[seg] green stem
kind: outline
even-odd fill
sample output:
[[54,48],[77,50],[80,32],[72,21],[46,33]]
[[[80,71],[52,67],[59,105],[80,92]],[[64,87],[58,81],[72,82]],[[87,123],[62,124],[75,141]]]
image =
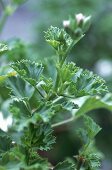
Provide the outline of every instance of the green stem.
[[55,88],[56,92],[59,85],[60,78],[59,74],[62,67],[67,56],[68,55],[63,55],[65,56],[59,56],[59,61],[57,69],[57,74],[55,84],[54,90]]
[[90,144],[90,140],[85,146],[81,153],[79,154],[82,155],[86,152],[86,151]]
[[56,79],[55,83],[54,90],[57,92],[61,78],[60,75],[60,73],[62,65],[61,63],[62,57],[60,61],[59,59],[59,62],[57,66],[56,67],[57,72]]
[[79,162],[78,161],[77,170],[81,170],[80,169],[82,166],[83,165]]
[[17,7],[10,6],[5,4],[4,0],[0,0],[0,3],[2,7],[3,11],[3,12],[0,22],[0,33],[1,33],[7,20],[9,16],[13,14],[17,8]]
[[69,123],[74,121],[75,120],[77,119],[73,117],[72,117],[68,119],[57,123],[51,125],[52,128],[55,128]]
[[78,163],[77,164],[77,168],[76,169],[78,170],[82,169],[80,168],[84,166],[84,161],[81,159],[83,158],[79,159]]
[[62,55],[58,56],[59,58],[59,69],[57,67],[57,75],[55,85],[55,90],[57,90],[59,83],[59,78],[60,80],[59,74],[59,70],[60,68],[61,69],[70,51],[73,47],[75,43],[74,40],[71,45],[68,49],[68,50],[65,55],[61,56]]
[[59,77],[60,77],[57,69],[57,72],[55,84],[54,90],[57,92],[58,87],[59,83]]
[[51,102],[54,104],[56,103],[62,99],[63,99],[63,96],[60,96]]
[[0,3],[3,10],[5,9],[5,4],[3,0],[0,0]]
[[[65,54],[65,55],[61,57],[61,60],[59,64],[60,64],[60,69],[62,67],[67,57],[67,54]],[[60,56],[59,55],[59,57],[60,57]]]
[[0,21],[0,33],[1,33],[7,20],[8,16],[6,13],[5,11]]
[[35,88],[38,93],[39,93],[42,98],[44,98],[44,95],[37,89],[39,88]]
[[32,116],[32,110],[29,102],[26,98],[26,104],[27,108],[29,111]]
[[0,0],[0,2],[3,12],[3,14],[0,21],[0,33],[1,33],[6,22],[8,16],[5,11],[6,5],[4,1],[2,0]]

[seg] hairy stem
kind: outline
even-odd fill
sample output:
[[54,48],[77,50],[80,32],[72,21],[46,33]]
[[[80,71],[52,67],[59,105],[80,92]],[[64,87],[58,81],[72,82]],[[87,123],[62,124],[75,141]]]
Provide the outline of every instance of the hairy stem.
[[55,86],[54,88],[57,92],[59,81],[59,74],[57,70],[57,73],[56,77]]

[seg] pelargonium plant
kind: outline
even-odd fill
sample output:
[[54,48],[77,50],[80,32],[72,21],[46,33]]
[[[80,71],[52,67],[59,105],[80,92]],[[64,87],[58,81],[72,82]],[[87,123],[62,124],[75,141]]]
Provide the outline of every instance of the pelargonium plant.
[[[90,25],[90,16],[87,17],[82,14],[78,14],[73,17],[71,17],[67,20],[63,21],[64,28],[59,28],[51,26],[45,33],[45,38],[55,51],[57,56],[54,69],[57,72],[51,77],[45,76],[44,71],[44,67],[42,63],[37,63],[37,62],[24,59],[16,62],[10,63],[10,71],[5,75],[0,75],[0,85],[7,87],[11,100],[9,110],[12,117],[12,125],[9,127],[7,132],[0,130],[0,170],[98,170],[101,165],[102,156],[95,147],[95,138],[101,129],[86,113],[94,109],[103,107],[112,111],[112,96],[109,92],[104,80],[99,76],[88,70],[84,70],[72,62],[67,62],[70,52],[74,45],[80,41],[84,36]],[[82,141],[82,145],[78,152],[78,154],[73,156],[72,158],[66,159],[54,166],[47,158],[43,157],[40,151],[44,151],[47,152],[55,147],[56,138],[54,135],[55,130],[60,127],[75,121],[80,118],[82,116],[84,127],[77,130]],[[0,55],[5,55],[10,50],[6,44],[0,44]]]

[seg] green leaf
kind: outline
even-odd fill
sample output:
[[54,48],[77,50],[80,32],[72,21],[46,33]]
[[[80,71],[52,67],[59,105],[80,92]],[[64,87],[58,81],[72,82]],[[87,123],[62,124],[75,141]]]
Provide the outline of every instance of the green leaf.
[[38,107],[40,107],[40,109],[37,108],[37,109],[33,111],[34,110],[30,107],[30,103],[26,100],[25,101],[23,100],[15,100],[11,103],[10,110],[10,111],[13,115],[13,121],[16,126],[16,127],[18,130],[18,131],[22,130],[26,127],[31,123],[35,123],[40,120],[42,120],[44,122],[49,122],[49,121],[52,117],[54,112],[53,111],[51,107],[51,105],[47,105],[47,103],[43,104],[42,102],[38,103],[40,102],[37,103]]
[[84,122],[89,138],[93,139],[91,138],[93,138],[98,134],[101,129],[99,125],[94,122],[93,119],[89,118],[91,117],[85,116],[84,117]]
[[101,156],[97,153],[92,153],[88,155],[85,157],[89,160],[88,161],[86,166],[91,169],[94,170],[95,170],[101,167]]
[[7,78],[7,76],[6,75],[2,75],[1,77],[0,75],[0,84],[3,84]]
[[26,98],[30,99],[33,94],[34,90],[34,88],[25,81],[18,76],[16,77],[12,77],[8,78],[7,82],[9,89],[10,87],[11,93],[11,97],[12,95],[15,99],[16,98],[20,100]]
[[27,128],[28,127],[30,123],[34,123],[34,124],[41,120],[42,120],[42,119],[41,115],[37,113],[38,114],[32,114],[32,113],[29,109],[29,105],[26,104],[28,103],[22,100],[17,100],[13,101],[13,102],[10,107],[10,111],[13,116],[13,125],[11,129],[14,129],[14,131],[20,132],[24,130],[24,128]]
[[4,54],[8,51],[8,48],[6,44],[1,44],[0,42],[0,56]]
[[25,155],[23,155],[20,151],[18,147],[16,147],[11,150],[7,152],[2,155],[1,164],[6,170],[10,170],[8,169],[15,170],[20,170],[21,167],[25,164],[24,159],[25,159]]
[[30,134],[26,128],[25,133],[25,134],[22,138],[22,143],[23,141],[24,145],[35,148],[36,149],[40,150],[44,150],[46,151],[52,148],[52,146],[55,142],[55,137],[52,135],[53,131],[50,126],[49,124],[43,124],[41,121],[40,124],[38,120],[38,125],[31,123],[29,124]]
[[79,67],[78,68],[75,64],[71,62],[72,63],[64,64],[62,68],[58,68],[58,77],[59,75],[58,82],[57,90],[59,94],[59,95],[63,95],[63,94],[69,97],[76,98],[89,95],[93,96],[96,95],[100,95],[102,96],[108,92],[107,86],[105,85],[105,81],[100,77],[95,74],[94,74],[88,70],[84,70]]
[[[29,153],[27,152],[25,153],[24,151],[26,150],[23,148],[15,147],[15,148],[8,152],[3,155],[1,162],[0,162],[2,166],[0,168],[2,168],[4,170],[10,170],[8,169],[15,170],[21,170],[19,169],[28,170],[49,170],[49,165],[48,161],[40,157],[37,153],[38,152],[34,152],[30,151]],[[28,164],[27,162],[28,160]]]
[[51,166],[49,162],[48,164],[48,160],[39,156],[37,153],[37,151],[29,150],[29,154],[28,152],[29,156],[28,154],[29,166],[28,164],[24,166],[24,170],[49,170],[50,165]]
[[1,75],[0,78],[0,84],[3,84],[8,78],[16,75],[16,72],[11,72],[9,73],[5,74],[7,75]]
[[11,39],[7,41],[8,47],[9,49],[6,56],[8,61],[14,62],[15,61],[19,61],[24,58],[25,59],[26,57],[27,59],[29,54],[28,51],[28,47],[26,43],[23,43],[25,42],[17,38],[13,38],[15,39]]
[[74,93],[75,93],[75,96],[78,97],[89,95],[103,95],[107,93],[108,91],[106,84],[105,86],[105,81],[100,77],[87,70],[83,70],[79,68],[72,78],[72,84],[71,82],[69,90]]
[[101,130],[100,126],[94,122],[94,120],[88,116],[84,115],[86,116],[83,116],[84,124],[84,128],[79,129],[78,131],[79,137],[80,135],[82,142],[83,140],[84,147],[87,149],[84,149],[84,152],[86,152],[86,151],[89,147],[89,150],[92,148],[94,143],[93,144],[93,140],[95,137]]
[[96,96],[90,97],[92,96],[87,96],[79,98],[76,99],[78,100],[74,100],[75,103],[79,105],[79,109],[78,110],[74,110],[73,113],[74,117],[76,114],[76,116],[80,116],[83,115],[88,112],[92,110],[100,108],[104,108],[109,110],[112,111],[112,95],[111,93],[107,93],[103,98],[98,97],[100,96]]
[[53,85],[53,80],[50,78],[41,77],[41,80],[36,87],[40,90],[40,91],[47,99],[48,101],[50,97],[51,98],[54,92]]
[[[10,111],[13,117],[13,127],[10,129],[14,129],[14,132],[17,131],[18,131],[18,137],[20,137],[19,134],[20,130],[21,131],[26,127],[27,127],[30,122],[33,121],[31,115],[32,117],[32,115],[29,109],[29,105],[26,104],[28,103],[22,100],[14,100],[12,104],[11,102],[10,109]],[[15,139],[16,138],[17,138],[16,134],[15,132],[13,135]],[[19,143],[20,141],[21,140],[17,139],[18,141]]]
[[[26,101],[22,101],[18,100],[20,101],[13,101],[11,108],[11,113],[13,113],[13,125],[12,129],[13,135],[14,140],[15,140],[20,143],[21,143],[20,141],[21,139],[20,138],[22,138],[22,146],[23,144],[26,146],[34,147],[41,150],[49,150],[51,147],[54,142],[55,144],[55,139],[52,135],[53,130],[51,129],[50,125],[43,122],[45,115],[42,116],[41,113],[35,112],[36,113],[31,113],[28,108],[27,103],[24,102]],[[18,131],[18,136],[19,138],[17,138],[16,134]],[[21,133],[19,137],[19,135],[22,131],[22,135]],[[42,113],[43,115],[43,112]]]
[[8,137],[8,134],[0,129],[0,154],[8,151],[12,146],[12,141],[10,137],[9,135]]
[[22,60],[17,62],[16,62],[12,64],[11,65],[11,66],[20,76],[31,84],[31,85],[36,86],[39,80],[41,74],[43,70],[43,69],[42,65],[28,60]]
[[42,162],[42,164],[36,163],[36,164],[29,166],[24,167],[24,170],[49,170],[49,168],[47,164],[43,164]]
[[98,152],[96,148],[95,149],[95,144],[94,140],[96,135],[98,134],[101,129],[99,126],[99,125],[96,124],[93,119],[92,119],[88,116],[83,116],[84,123],[84,127],[79,130],[78,131],[82,141],[83,141],[83,144],[80,150],[79,151],[79,155],[75,157],[77,162],[81,162],[79,161],[82,160],[82,157],[84,161],[84,165],[85,169],[90,169],[95,170],[95,169],[100,167],[101,164],[102,154]]
[[29,167],[28,165],[24,168],[29,170],[30,168],[32,170],[32,168],[35,169],[37,168],[43,170],[45,169],[46,170],[50,169],[47,167],[50,167],[50,163],[47,162],[49,161],[45,158],[43,158],[39,155],[38,155],[37,151],[35,151],[31,149],[29,149],[28,153],[27,157],[28,156],[29,163]]
[[53,170],[75,170],[75,168],[73,164],[67,161],[63,161],[65,162],[61,162],[57,164]]
[[22,100],[13,100],[13,101],[10,106],[10,112],[13,113],[13,118],[18,119],[20,119],[24,117],[28,117],[31,116],[31,111],[30,113],[29,106],[26,104],[28,103]]
[[69,86],[72,82],[73,76],[76,75],[78,74],[76,73],[80,70],[78,69],[80,68],[76,67],[75,63],[71,62],[72,63],[64,64],[63,67],[59,68],[61,67],[58,67],[59,80],[57,81],[59,81],[58,85],[59,85],[58,89],[60,90],[57,90],[61,93],[65,92],[63,91],[67,92],[65,91],[68,86],[69,88]]
[[51,26],[48,30],[49,31],[45,32],[45,38],[48,43],[57,51],[58,55],[65,55],[68,51],[68,50],[71,45],[73,41],[71,37],[63,30],[65,29],[60,29],[56,27]]

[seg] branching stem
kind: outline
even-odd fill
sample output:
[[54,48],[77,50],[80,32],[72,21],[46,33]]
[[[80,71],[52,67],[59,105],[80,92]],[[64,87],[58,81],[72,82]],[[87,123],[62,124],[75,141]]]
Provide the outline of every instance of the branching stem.
[[[60,55],[58,56],[59,58],[59,67],[61,70],[61,68],[66,60],[66,59],[74,45],[75,45],[75,42],[73,41],[67,51],[64,55]],[[59,83],[60,76],[59,75],[59,71],[57,67],[57,74],[55,84],[55,90],[57,90]]]

